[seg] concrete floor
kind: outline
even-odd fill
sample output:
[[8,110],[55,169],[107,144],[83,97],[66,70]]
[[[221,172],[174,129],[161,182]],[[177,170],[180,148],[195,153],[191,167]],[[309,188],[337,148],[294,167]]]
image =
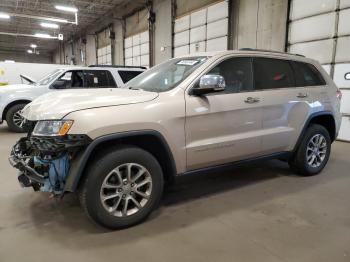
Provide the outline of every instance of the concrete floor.
[[151,216],[145,223],[123,231],[109,232],[92,224],[81,211],[77,198],[70,194],[61,201],[49,199],[47,195],[20,188],[16,178],[16,171],[9,166],[7,159],[10,148],[20,135],[8,133],[6,125],[0,125],[0,261],[85,261],[153,261],[228,261],[253,262],[296,261],[300,262],[323,261],[350,261],[350,144],[337,142],[333,146],[332,156],[328,165],[321,175],[307,178],[299,177],[292,174],[285,163],[274,161],[247,165],[218,173],[211,173],[200,176],[183,178],[165,194],[162,207]]

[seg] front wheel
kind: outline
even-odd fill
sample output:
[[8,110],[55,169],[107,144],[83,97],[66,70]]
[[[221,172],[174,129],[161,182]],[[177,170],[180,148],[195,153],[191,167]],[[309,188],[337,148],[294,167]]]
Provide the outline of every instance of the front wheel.
[[9,109],[6,114],[6,121],[8,126],[10,130],[11,131],[19,133],[25,132],[26,131],[23,126],[24,124],[24,119],[21,115],[20,113],[22,109],[27,105],[25,104],[16,104],[9,108]]
[[123,146],[104,155],[98,159],[95,163],[90,166],[80,190],[80,200],[83,207],[90,218],[97,223],[107,228],[116,229],[126,228],[139,223],[146,219],[151,212],[158,206],[163,192],[163,177],[162,170],[157,160],[148,152],[136,147],[130,146]]
[[330,155],[331,149],[331,141],[329,133],[326,128],[322,126],[317,124],[312,124],[307,130],[300,144],[292,158],[290,159],[289,164],[292,169],[298,173],[302,175],[307,176],[315,175],[321,172],[327,163]]

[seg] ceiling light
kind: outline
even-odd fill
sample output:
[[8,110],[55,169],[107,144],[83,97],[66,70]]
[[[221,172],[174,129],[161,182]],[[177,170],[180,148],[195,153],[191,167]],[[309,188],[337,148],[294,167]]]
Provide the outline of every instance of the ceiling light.
[[56,24],[50,23],[41,23],[40,25],[43,27],[47,28],[51,28],[56,29],[60,27]]
[[27,53],[32,54],[33,52],[33,51],[29,49],[28,48]]
[[37,33],[33,36],[40,38],[51,38],[51,36],[49,34]]
[[64,19],[56,18],[45,18],[45,20],[56,22],[63,23],[68,23],[68,20]]
[[10,15],[9,15],[5,13],[0,13],[0,19],[10,19]]
[[65,6],[57,5],[56,4],[55,8],[62,11],[77,13],[78,11],[78,9],[74,7]]
[[37,46],[36,44],[31,44],[30,47],[34,49],[38,47]]

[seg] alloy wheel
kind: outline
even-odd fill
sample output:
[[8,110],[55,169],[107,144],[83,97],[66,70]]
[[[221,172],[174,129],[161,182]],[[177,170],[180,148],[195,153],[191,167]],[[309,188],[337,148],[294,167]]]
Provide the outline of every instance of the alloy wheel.
[[314,168],[319,167],[323,162],[326,157],[327,151],[327,142],[325,138],[322,134],[316,134],[309,140],[306,151],[306,156],[308,165]]
[[107,212],[114,216],[121,217],[126,217],[134,214],[140,211],[146,204],[149,200],[152,192],[152,178],[148,170],[141,165],[134,163],[126,163],[121,165],[120,165],[111,171],[105,178],[102,184],[100,192],[100,199],[103,206]]

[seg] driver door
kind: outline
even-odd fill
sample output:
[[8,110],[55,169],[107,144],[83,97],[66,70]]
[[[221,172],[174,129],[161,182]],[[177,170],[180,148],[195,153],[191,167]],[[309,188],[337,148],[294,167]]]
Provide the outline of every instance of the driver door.
[[247,57],[236,57],[227,59],[214,66],[207,74],[217,74],[224,77],[226,84],[225,91],[198,96],[186,94],[186,125],[185,123],[186,136],[187,170],[191,170],[216,165],[222,164],[257,156],[261,150],[261,146],[262,112],[258,101],[254,102],[249,98],[254,98],[254,85],[252,69],[252,59]]

